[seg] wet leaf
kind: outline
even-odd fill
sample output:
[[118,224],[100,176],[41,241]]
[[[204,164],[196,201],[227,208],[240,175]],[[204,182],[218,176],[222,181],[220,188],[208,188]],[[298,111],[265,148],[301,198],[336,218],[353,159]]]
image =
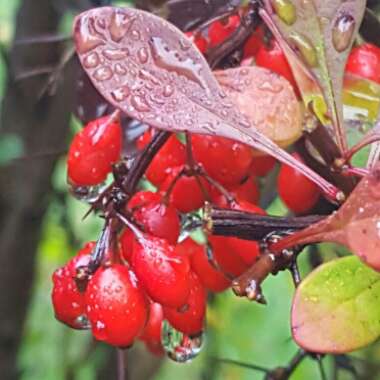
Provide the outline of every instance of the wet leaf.
[[220,85],[230,99],[237,107],[256,127],[258,131],[262,133],[280,146],[284,147],[288,146],[300,138],[302,134],[302,111],[292,87],[289,82],[282,77],[268,70],[253,66],[213,72]]
[[334,354],[350,352],[370,344],[380,337],[380,274],[365,266],[354,255],[326,263],[315,270],[301,283],[296,292],[293,302],[291,323],[293,336],[297,344],[308,351]]
[[284,239],[272,246],[273,250],[278,250],[300,244],[305,244],[328,241],[344,245],[363,260],[363,261],[376,270],[380,271],[380,163],[378,163],[370,173],[369,175],[362,179],[346,201],[338,211],[325,218],[320,222],[311,226]]
[[[366,1],[362,0],[350,0],[342,2],[341,0],[302,0],[286,1],[266,0],[267,9],[273,13],[272,18],[284,36],[287,42],[299,56],[310,71],[317,79],[323,91],[324,97],[327,103],[330,118],[334,128],[334,133],[339,147],[343,151],[348,147],[345,140],[342,107],[342,97],[343,75],[346,62],[349,52],[362,20],[364,13]],[[321,120],[325,125],[327,121]],[[285,3],[288,7],[284,8]]]
[[275,157],[279,160],[297,169],[319,185],[332,198],[336,198],[336,188],[324,180],[280,148],[257,130],[256,126],[237,110],[220,87],[203,56],[187,37],[170,23],[153,15],[136,9],[104,7],[84,12],[74,20],[74,38],[78,55],[85,70],[95,86],[105,99],[131,117],[157,128],[170,131],[189,131],[195,133],[218,135],[240,141]]

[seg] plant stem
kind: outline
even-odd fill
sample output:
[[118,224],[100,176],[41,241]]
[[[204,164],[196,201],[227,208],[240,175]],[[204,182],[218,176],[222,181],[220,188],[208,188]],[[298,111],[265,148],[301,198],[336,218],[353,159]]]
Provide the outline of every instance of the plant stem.
[[117,357],[118,375],[118,380],[125,380],[127,379],[126,372],[126,360],[125,353],[123,349],[118,348],[117,351]]

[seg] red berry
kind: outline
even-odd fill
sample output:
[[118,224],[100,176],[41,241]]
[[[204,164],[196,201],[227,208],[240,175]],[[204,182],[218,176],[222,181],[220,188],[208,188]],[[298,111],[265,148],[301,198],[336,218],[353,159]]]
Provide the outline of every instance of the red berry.
[[122,256],[126,261],[130,263],[131,261],[133,249],[133,243],[135,239],[135,235],[134,234],[129,228],[125,228],[121,234],[119,238],[120,245],[120,249]]
[[164,316],[174,328],[188,335],[197,335],[202,331],[203,327],[206,310],[207,295],[205,290],[197,275],[195,273],[191,273],[190,279],[191,289],[187,304],[183,310],[179,310],[172,308],[164,307]]
[[152,236],[145,236],[144,238],[136,239],[133,245],[132,266],[138,278],[143,285],[146,291],[152,300],[166,306],[175,307],[180,307],[185,304],[189,295],[190,287],[190,264],[188,258],[178,255],[175,251],[174,246],[170,245],[166,240],[157,238]]
[[[149,181],[153,183],[155,186],[159,186],[166,178],[168,169],[177,166],[186,164],[186,155],[185,146],[179,141],[175,135],[172,135],[155,156],[149,166],[145,174]],[[149,142],[151,138],[144,137],[144,141]],[[148,131],[144,133],[152,136],[152,131]]]
[[240,17],[237,15],[233,15],[224,20],[220,21],[216,21],[211,24],[209,28],[208,33],[210,41],[210,45],[213,47],[220,44],[232,35],[233,33],[238,27],[240,23]]
[[346,71],[361,77],[367,79],[380,83],[380,48],[374,45],[369,43],[364,44],[353,48],[348,58],[346,67]]
[[263,29],[259,27],[253,34],[249,37],[244,46],[243,53],[243,59],[246,59],[250,57],[254,57],[256,55],[262,44],[264,34]]
[[157,355],[160,355],[164,353],[163,348],[161,344],[161,331],[163,319],[163,310],[161,305],[152,301],[150,304],[149,318],[147,323],[142,333],[139,338],[145,343],[147,348],[153,353]]
[[[186,213],[196,210],[203,206],[204,202],[206,201],[205,196],[195,176],[190,176],[184,175],[176,181],[174,187],[171,187],[171,185],[183,168],[183,165],[169,170],[168,174],[164,182],[161,184],[160,189],[161,193],[164,194],[171,188],[170,202],[173,206],[181,212]],[[199,178],[205,190],[208,191],[209,187],[208,183],[203,178]]]
[[120,158],[122,142],[122,133],[120,123],[115,121],[110,122],[110,117],[107,116],[93,121],[88,124],[78,133],[74,137],[69,150],[67,163],[68,167],[68,178],[74,185],[83,186],[90,186],[99,184],[103,182],[112,169],[112,164],[116,163]]
[[191,266],[193,270],[198,276],[203,285],[208,289],[214,292],[220,292],[224,290],[229,287],[230,281],[219,271],[215,269],[209,261],[207,257],[206,246],[198,244],[190,238],[188,238],[176,246],[176,252],[182,255],[188,255],[191,262]]
[[298,92],[298,88],[296,82],[289,64],[286,57],[277,41],[272,39],[270,47],[268,47],[263,44],[260,47],[256,55],[256,63],[257,65],[268,69],[282,76],[288,80],[292,85],[295,91]]
[[53,280],[52,301],[56,318],[62,322],[73,328],[80,329],[85,328],[87,325],[85,305],[84,294],[79,291],[75,282],[76,270],[81,266],[87,265],[90,259],[90,254],[96,243],[92,242],[87,244],[84,248],[78,252],[76,256],[69,261],[65,266],[55,271],[53,275]]
[[147,300],[134,274],[125,266],[117,264],[110,267],[98,269],[88,284],[85,297],[87,306],[87,314],[92,327],[92,333],[96,339],[118,347],[127,347],[131,345],[136,337],[141,333],[146,323],[148,316],[148,305]]
[[208,240],[212,249],[212,253],[215,260],[218,264],[223,272],[223,273],[236,277],[240,276],[240,275],[247,270],[247,266],[238,254],[230,248],[229,243],[228,245],[229,238],[221,236],[209,236]]
[[193,134],[192,137],[192,147],[195,159],[202,164],[207,173],[214,179],[224,185],[238,185],[244,178],[247,174],[252,160],[252,153],[251,148],[246,145],[240,143],[223,137]]
[[251,175],[259,177],[265,177],[274,167],[276,163],[276,159],[268,155],[264,155],[262,156],[258,156],[253,158],[250,170]]
[[153,235],[167,240],[171,244],[176,244],[180,233],[180,220],[176,209],[172,206],[163,204],[161,197],[159,194],[147,191],[143,191],[135,194],[129,202],[128,206],[133,212],[134,217],[145,229],[145,231]]
[[208,47],[208,41],[202,35],[198,35],[195,39],[193,32],[190,31],[185,33],[193,42],[201,53],[205,53],[207,51]]
[[[320,192],[318,187],[301,173],[287,165],[281,165],[277,183],[279,196],[289,209],[296,213],[304,213],[311,209],[317,202],[320,196]],[[292,155],[300,161],[302,161],[301,157],[296,153]]]

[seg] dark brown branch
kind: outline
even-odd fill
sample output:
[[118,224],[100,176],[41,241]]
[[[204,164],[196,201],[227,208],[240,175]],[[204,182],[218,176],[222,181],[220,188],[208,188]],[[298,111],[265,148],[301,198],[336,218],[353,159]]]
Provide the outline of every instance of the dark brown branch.
[[242,211],[216,208],[211,207],[206,210],[205,216],[206,220],[206,226],[213,235],[232,236],[247,240],[260,240],[264,238],[269,234],[273,232],[279,232],[293,230],[301,230],[323,219],[325,217],[316,215],[301,217],[283,217],[265,216]]

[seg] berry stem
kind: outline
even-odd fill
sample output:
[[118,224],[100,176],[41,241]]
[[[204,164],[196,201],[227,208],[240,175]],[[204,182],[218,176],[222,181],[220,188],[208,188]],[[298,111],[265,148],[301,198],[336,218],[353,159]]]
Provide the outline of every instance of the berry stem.
[[117,361],[118,377],[117,375],[118,380],[127,380],[126,362],[126,358],[125,353],[123,349],[118,348],[117,351]]

